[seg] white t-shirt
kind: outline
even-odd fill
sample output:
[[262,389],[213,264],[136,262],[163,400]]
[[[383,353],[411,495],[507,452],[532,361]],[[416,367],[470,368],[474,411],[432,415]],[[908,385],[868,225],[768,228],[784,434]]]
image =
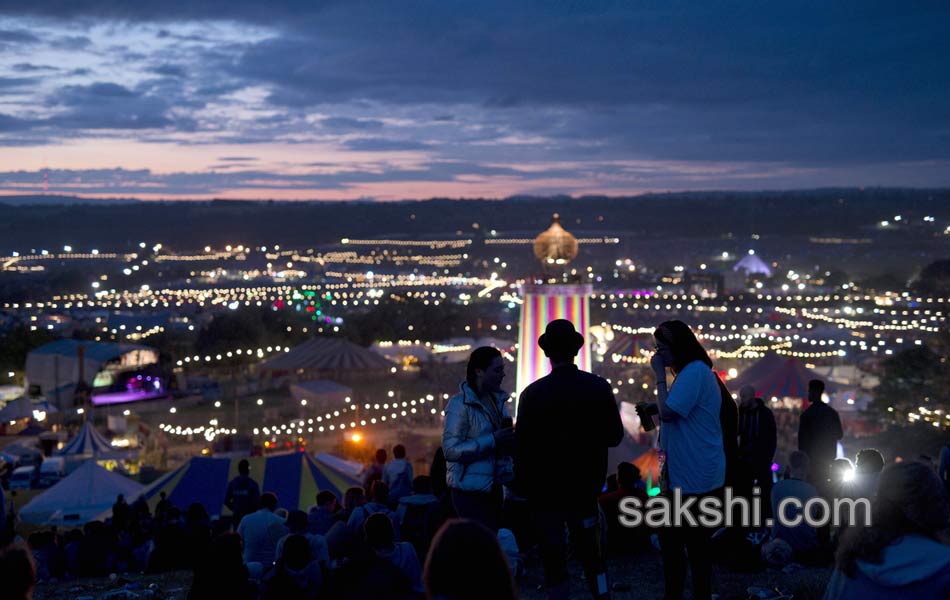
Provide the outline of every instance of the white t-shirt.
[[665,405],[679,416],[675,419],[662,422],[660,435],[661,447],[666,453],[669,488],[681,488],[682,493],[698,494],[707,492],[724,485],[726,463],[723,445],[720,411],[722,399],[716,376],[708,366],[700,361],[692,361],[678,374],[669,392]]

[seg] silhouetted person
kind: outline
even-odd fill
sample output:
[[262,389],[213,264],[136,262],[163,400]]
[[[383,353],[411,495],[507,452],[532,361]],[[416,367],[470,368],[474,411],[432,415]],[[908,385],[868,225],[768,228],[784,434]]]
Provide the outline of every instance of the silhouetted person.
[[473,520],[456,519],[448,521],[435,536],[425,564],[423,578],[428,598],[443,600],[515,600],[517,596],[508,563],[493,532]]
[[249,461],[242,459],[238,467],[239,475],[229,482],[225,497],[225,504],[233,513],[233,525],[236,530],[244,516],[258,510],[260,503],[260,489],[257,483],[249,476],[250,468]]
[[303,535],[294,534],[287,537],[283,547],[283,554],[279,557],[275,566],[264,576],[262,600],[283,600],[287,599],[316,600],[320,595],[324,582],[323,573],[318,563],[312,555],[311,546]]
[[242,519],[238,529],[244,544],[244,563],[258,562],[267,567],[275,561],[277,543],[287,532],[284,520],[274,513],[278,505],[278,499],[275,494],[268,492],[261,496],[261,508],[257,511],[246,516]]
[[[758,486],[767,508],[773,483],[772,465],[777,443],[776,425],[774,415],[761,398],[756,397],[753,386],[743,386],[739,393],[738,459],[736,463],[736,480],[737,492],[746,498],[752,498],[753,487]],[[770,509],[762,512],[765,517],[770,516]]]
[[396,522],[399,528],[401,539],[412,544],[416,551],[418,556],[424,557],[434,536],[444,519],[444,509],[442,503],[432,492],[431,478],[427,476],[417,476],[413,482],[413,494],[402,498],[396,511]]
[[326,535],[334,523],[341,520],[343,511],[335,494],[328,490],[323,490],[316,495],[316,505],[310,508],[308,514],[308,532],[313,534]]
[[36,583],[36,579],[33,562],[27,549],[12,545],[0,551],[0,580],[2,587],[3,597],[12,600],[30,600],[33,596],[33,589]]
[[307,530],[308,524],[307,514],[299,510],[294,510],[289,512],[286,522],[287,534],[277,542],[276,551],[276,559],[281,559],[286,541],[292,536],[301,536],[306,539],[310,547],[311,558],[319,563],[324,572],[328,571],[331,565],[327,541],[323,535],[309,533]]
[[160,499],[156,506],[155,515],[156,520],[161,521],[164,519],[172,505],[171,501],[168,500],[166,492],[162,491],[160,494]]
[[376,481],[382,481],[384,468],[388,457],[385,449],[377,449],[375,456],[374,462],[369,465],[364,471],[362,477],[362,482],[364,491],[367,496],[371,494],[372,486]]
[[388,485],[390,490],[389,500],[392,505],[396,505],[402,497],[412,494],[413,468],[410,462],[406,458],[406,450],[403,445],[399,444],[393,448],[394,459],[383,467],[382,481]]
[[600,532],[597,500],[607,475],[607,449],[621,443],[624,432],[617,404],[610,385],[605,379],[578,369],[573,360],[586,341],[569,320],[557,319],[548,324],[537,343],[551,362],[551,373],[528,386],[521,394],[518,407],[516,472],[518,491],[528,502],[539,538],[548,598],[568,598],[570,588],[564,527],[570,530],[570,539],[584,568],[590,590],[595,598],[609,597],[604,558],[599,542]]
[[798,435],[798,449],[806,453],[810,457],[811,480],[821,494],[827,495],[829,488],[828,483],[830,466],[837,453],[837,442],[844,436],[838,413],[821,399],[825,386],[822,380],[810,380],[808,393],[809,407],[801,414]]
[[503,485],[509,483],[513,475],[511,455],[513,451],[515,436],[507,408],[508,394],[500,387],[505,376],[503,359],[497,348],[481,347],[473,351],[468,361],[465,381],[460,384],[460,390],[447,404],[442,443],[447,463],[447,481],[456,513],[460,516],[477,520],[495,531],[499,527],[503,502]]
[[421,565],[415,550],[412,545],[406,542],[396,542],[393,524],[389,517],[381,513],[377,513],[370,516],[363,525],[364,537],[366,542],[378,556],[396,566],[405,576],[409,580],[411,590],[421,596],[424,592],[421,579]]
[[257,600],[257,590],[249,581],[248,572],[242,557],[241,540],[238,534],[229,532],[212,539],[208,552],[200,558],[195,567],[192,585],[187,597],[188,600]]
[[943,482],[949,494],[950,492],[950,443],[942,447],[939,457],[938,475]]
[[627,462],[618,463],[616,478],[617,486],[615,490],[607,491],[600,495],[598,501],[606,519],[608,531],[607,542],[613,552],[629,552],[644,548],[648,539],[646,526],[632,528],[623,526],[619,520],[620,513],[619,505],[622,500],[629,497],[637,498],[644,506],[648,498],[645,486],[642,481],[639,468],[634,464]]
[[112,522],[114,527],[119,530],[127,529],[131,515],[131,510],[125,499],[123,494],[119,494],[112,508]]
[[922,598],[950,598],[950,538],[947,527],[950,522],[950,505],[945,488],[933,469],[919,463],[907,461],[890,466],[882,472],[877,496],[872,506],[871,527],[850,527],[841,541],[836,556],[836,568],[826,590],[825,600],[852,600]]
[[[650,362],[656,377],[657,404],[647,408],[637,407],[641,418],[651,413],[657,413],[661,419],[660,444],[665,455],[664,473],[660,477],[664,494],[672,496],[678,488],[684,499],[695,498],[697,506],[707,497],[721,498],[727,478],[729,457],[737,454],[737,423],[735,402],[712,368],[712,361],[689,327],[681,321],[666,321],[654,331],[656,351]],[[663,558],[666,598],[682,598],[688,561],[692,578],[694,598],[704,600],[712,596],[712,529],[699,523],[695,527],[684,521],[683,527],[667,527],[660,530],[660,542]],[[671,388],[666,381],[667,368],[677,376]]]
[[[786,541],[793,553],[793,559],[797,562],[811,562],[811,557],[815,557],[818,552],[820,544],[818,531],[802,519],[796,526],[787,526],[782,523],[790,523],[797,515],[801,515],[805,503],[818,496],[818,490],[808,481],[810,462],[808,455],[800,451],[795,451],[790,454],[786,478],[776,484],[771,491],[770,502],[775,519],[771,537]],[[779,506],[784,500],[795,498],[799,503],[784,508],[784,519],[780,521]]]

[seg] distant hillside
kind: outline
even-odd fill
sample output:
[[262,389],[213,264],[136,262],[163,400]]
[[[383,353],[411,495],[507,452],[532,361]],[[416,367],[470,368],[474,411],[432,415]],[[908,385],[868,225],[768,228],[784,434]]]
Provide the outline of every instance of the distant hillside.
[[84,200],[59,196],[64,202],[38,205],[25,200],[15,203],[9,198],[0,198],[7,206],[0,208],[0,251],[70,245],[116,249],[135,246],[139,241],[161,242],[179,250],[229,244],[285,244],[298,247],[339,241],[342,237],[396,236],[409,238],[456,235],[457,230],[469,235],[475,222],[483,232],[496,228],[501,236],[517,232],[537,232],[550,225],[551,213],[558,212],[566,229],[594,234],[622,233],[639,238],[715,238],[761,234],[866,237],[880,221],[902,213],[910,221],[933,215],[939,223],[950,223],[950,190],[876,189],[843,189],[770,192],[697,192],[626,197],[522,197],[505,200],[452,199],[394,202],[282,202],[264,201],[156,202]]
[[11,196],[0,196],[0,208],[7,206],[49,206],[72,205],[104,205],[131,204],[141,202],[135,198],[121,199],[91,199],[65,195],[13,195]]

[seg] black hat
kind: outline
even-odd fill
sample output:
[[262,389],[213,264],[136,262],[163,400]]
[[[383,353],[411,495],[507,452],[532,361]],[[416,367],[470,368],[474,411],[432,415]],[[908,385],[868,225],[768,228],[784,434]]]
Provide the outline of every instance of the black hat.
[[547,356],[556,355],[568,355],[575,356],[585,342],[584,337],[576,331],[572,322],[565,319],[557,319],[547,324],[544,334],[538,338],[538,344]]

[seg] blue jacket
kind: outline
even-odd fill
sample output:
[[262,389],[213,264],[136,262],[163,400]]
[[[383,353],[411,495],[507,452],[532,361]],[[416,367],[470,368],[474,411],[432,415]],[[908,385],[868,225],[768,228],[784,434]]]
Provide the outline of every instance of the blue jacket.
[[913,598],[922,600],[926,598],[950,598],[950,547],[920,535],[906,535],[882,550],[882,561],[878,564],[858,560],[856,578],[851,578],[836,568],[826,590],[824,600],[864,600]]

